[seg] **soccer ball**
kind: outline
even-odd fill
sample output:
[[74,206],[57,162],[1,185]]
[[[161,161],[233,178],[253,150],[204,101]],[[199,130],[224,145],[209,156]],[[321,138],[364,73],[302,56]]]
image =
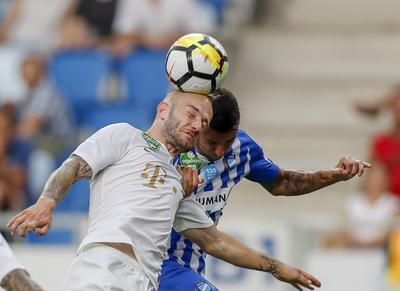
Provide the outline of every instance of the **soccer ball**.
[[165,64],[166,72],[169,80],[181,91],[205,94],[209,93],[220,87],[228,70],[229,65],[227,55],[221,44],[216,40],[210,36],[203,34],[193,33],[181,37],[171,46],[168,52]]

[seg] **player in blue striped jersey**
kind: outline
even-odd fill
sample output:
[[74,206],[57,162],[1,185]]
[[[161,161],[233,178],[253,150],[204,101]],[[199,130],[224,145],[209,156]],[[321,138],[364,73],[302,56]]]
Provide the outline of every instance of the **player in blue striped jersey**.
[[[238,104],[232,93],[224,89],[219,89],[214,94],[213,107],[214,115],[209,129],[202,134],[192,151],[180,155],[175,159],[176,165],[196,167],[205,182],[199,185],[194,192],[196,200],[202,204],[211,218],[217,224],[222,214],[232,188],[244,178],[259,183],[273,195],[279,195],[292,196],[305,194],[338,182],[350,179],[357,174],[361,176],[365,168],[371,165],[348,157],[342,158],[334,169],[313,172],[291,171],[283,169],[264,156],[263,150],[249,134],[239,129],[240,115]],[[184,290],[208,290],[213,291],[219,290],[204,278],[205,266],[205,252],[198,246],[185,238],[174,230],[172,230],[168,254],[168,258],[164,260],[159,290],[163,291]]]

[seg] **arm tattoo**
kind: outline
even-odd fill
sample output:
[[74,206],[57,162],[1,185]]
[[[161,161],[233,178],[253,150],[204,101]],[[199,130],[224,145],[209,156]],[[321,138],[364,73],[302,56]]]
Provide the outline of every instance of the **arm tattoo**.
[[313,172],[282,170],[282,174],[280,178],[275,183],[271,184],[261,184],[274,195],[293,196],[301,195],[312,192],[335,183],[341,181],[340,177],[334,171],[328,170],[324,170]]
[[0,286],[6,290],[7,291],[43,291],[43,289],[38,285],[30,278],[28,273],[25,270],[21,269],[15,269],[7,274],[2,280],[0,284]]
[[262,260],[266,261],[268,266],[267,268],[266,268],[261,265],[260,267],[260,271],[262,271],[267,272],[272,274],[276,273],[278,264],[279,262],[271,258],[264,255],[261,255]]
[[74,182],[84,178],[90,179],[92,175],[92,171],[90,167],[84,160],[77,156],[73,155],[65,161],[55,172],[53,172],[46,183],[42,196],[54,199],[57,202],[61,200],[66,194],[68,190]]

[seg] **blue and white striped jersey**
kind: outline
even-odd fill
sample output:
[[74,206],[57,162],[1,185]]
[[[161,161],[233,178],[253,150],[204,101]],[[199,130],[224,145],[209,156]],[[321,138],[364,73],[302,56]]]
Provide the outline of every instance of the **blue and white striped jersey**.
[[[232,189],[244,177],[255,182],[273,182],[278,176],[281,168],[265,157],[262,149],[245,131],[239,130],[235,140],[228,152],[219,160],[212,162],[209,161],[194,149],[190,152],[179,155],[175,160],[176,165],[188,165],[187,160],[189,160],[200,169],[200,175],[204,176],[206,182],[199,186],[194,194],[197,201],[204,206],[207,213],[217,225]],[[171,233],[168,249],[168,256],[167,260],[173,260],[203,275],[205,271],[205,252],[197,245],[186,239],[173,229]]]

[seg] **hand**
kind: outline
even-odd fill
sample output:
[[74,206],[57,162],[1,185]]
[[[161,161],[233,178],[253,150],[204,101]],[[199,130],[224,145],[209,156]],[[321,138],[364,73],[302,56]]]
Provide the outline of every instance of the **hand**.
[[18,233],[21,237],[25,237],[26,231],[31,232],[35,232],[37,236],[42,236],[47,233],[51,226],[52,216],[52,212],[56,205],[56,201],[54,199],[46,197],[41,197],[35,204],[19,213],[10,220],[7,225],[10,229],[12,235],[15,235],[18,227]]
[[342,157],[339,161],[335,169],[340,178],[340,180],[345,181],[350,179],[356,175],[358,174],[359,178],[363,175],[365,168],[371,168],[370,164],[366,162],[358,160],[355,160],[350,157]]
[[182,176],[182,183],[185,194],[184,197],[187,197],[191,195],[197,187],[199,183],[200,184],[203,183],[203,179],[200,177],[198,175],[197,169],[196,169],[192,167],[177,167],[178,170]]
[[302,291],[304,287],[311,290],[314,290],[314,287],[321,287],[320,281],[312,276],[300,270],[287,265],[281,262],[277,262],[276,269],[272,274],[272,275],[279,280],[290,284],[298,290]]

